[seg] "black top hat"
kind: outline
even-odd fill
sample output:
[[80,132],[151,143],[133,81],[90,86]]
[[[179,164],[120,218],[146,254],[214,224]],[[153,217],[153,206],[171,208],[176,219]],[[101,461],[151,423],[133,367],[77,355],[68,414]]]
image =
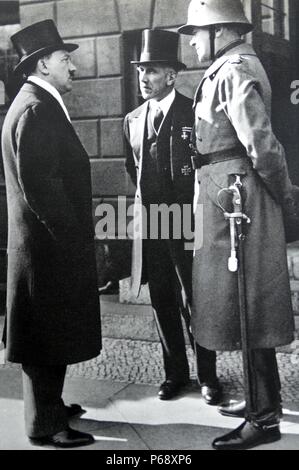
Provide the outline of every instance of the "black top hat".
[[173,65],[179,70],[186,69],[186,65],[178,60],[178,52],[179,36],[177,33],[164,30],[151,30],[147,29],[143,31],[142,38],[142,51],[139,61],[131,61],[132,64],[146,64],[157,63]]
[[43,21],[35,23],[21,30],[12,36],[11,40],[19,56],[20,60],[13,72],[24,72],[25,68],[35,61],[44,56],[58,50],[67,50],[69,53],[80,47],[76,44],[64,43],[58,32],[55,24],[51,18]]

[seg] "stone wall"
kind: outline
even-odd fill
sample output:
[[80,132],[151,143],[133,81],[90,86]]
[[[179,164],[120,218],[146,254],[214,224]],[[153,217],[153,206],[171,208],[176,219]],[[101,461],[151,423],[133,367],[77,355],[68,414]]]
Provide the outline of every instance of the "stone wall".
[[[36,21],[50,18],[55,21],[62,36],[68,41],[78,43],[80,47],[73,55],[77,71],[72,93],[64,97],[75,128],[90,157],[91,162],[94,203],[94,209],[106,202],[116,205],[117,195],[132,198],[135,190],[125,170],[124,142],[122,129],[128,101],[127,92],[128,83],[125,77],[131,57],[125,57],[125,35],[131,31],[161,27],[174,30],[186,20],[188,1],[184,0],[171,0],[171,9],[169,1],[160,0],[20,0],[20,13],[21,27],[25,27]],[[180,49],[181,60],[188,66],[188,71],[181,74],[178,81],[178,89],[192,98],[203,71],[199,69],[196,55],[190,46],[188,37],[182,37]],[[119,263],[127,263],[128,255],[124,256],[124,242],[112,245],[108,240],[104,248],[105,252],[111,253],[113,260],[119,258]],[[99,265],[103,266],[103,243],[98,243],[97,249]],[[100,284],[105,283],[107,274],[100,268]],[[98,219],[95,215],[95,224]]]
[[[186,18],[187,10],[187,0],[171,0],[171,9],[168,1],[162,0],[62,0],[49,1],[20,0],[20,8],[21,28],[34,22],[48,18],[54,19],[62,36],[69,41],[79,42],[80,48],[74,54],[74,60],[78,70],[73,92],[65,97],[65,100],[76,129],[92,160],[94,197],[111,197],[117,194],[132,195],[135,191],[124,170],[124,146],[122,132],[123,118],[125,114],[125,97],[126,87],[124,81],[125,59],[123,52],[123,32],[147,28],[166,27],[171,29],[182,24]],[[181,56],[191,70],[182,75],[179,81],[179,89],[192,96],[200,77],[195,56],[188,44],[188,38],[183,38],[181,48]]]
[[[123,120],[125,113],[127,85],[125,78],[126,65],[131,58],[124,55],[124,33],[145,28],[165,28],[174,30],[186,20],[188,0],[20,0],[20,14],[21,28],[34,22],[48,18],[54,19],[62,36],[69,41],[77,42],[81,47],[74,54],[74,61],[78,69],[73,92],[65,97],[75,128],[89,155],[91,161],[94,202],[94,210],[103,202],[115,203],[118,195],[132,197],[135,189],[125,171],[124,144],[122,130]],[[187,71],[181,73],[178,82],[178,89],[191,97],[204,71],[198,67],[197,57],[189,44],[189,36],[182,36],[180,48],[181,59],[188,67]],[[295,310],[299,311],[299,246],[290,247],[289,264],[292,281],[293,297]],[[251,0],[244,0],[246,10],[249,17]],[[148,299],[144,298],[146,304]]]

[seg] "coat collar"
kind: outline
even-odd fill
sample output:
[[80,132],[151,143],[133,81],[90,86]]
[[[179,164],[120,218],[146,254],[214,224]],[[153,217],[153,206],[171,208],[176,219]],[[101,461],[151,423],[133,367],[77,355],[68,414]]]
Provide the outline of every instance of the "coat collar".
[[236,56],[249,55],[257,56],[251,45],[244,43],[242,43],[231,49],[231,48],[227,51],[208,68],[204,75],[203,79],[208,78],[206,77],[212,78],[224,64],[230,60],[234,60],[234,57],[237,58]]
[[32,75],[28,77],[28,81],[29,83],[33,83],[44,89],[50,93],[58,102],[62,108],[68,120],[71,122],[71,120],[69,114],[63,101],[62,97],[56,88],[46,81],[36,76]]
[[229,61],[239,61],[241,55],[247,55],[256,56],[255,52],[251,45],[244,43],[242,43],[233,48],[231,48],[224,53],[221,57],[211,64],[211,65],[206,71],[201,81],[200,82],[196,91],[193,106],[193,110],[197,103],[204,81],[208,78],[213,80],[223,65]]
[[23,86],[22,85],[21,91],[32,94],[33,95],[39,100],[43,102],[47,102],[52,106],[54,106],[71,128],[73,128],[72,124],[68,119],[65,113],[60,104],[55,97],[44,88],[41,87],[35,83],[27,81]]
[[[136,119],[140,118],[145,119],[150,105],[149,101],[147,101],[144,103],[135,110],[131,112],[130,117],[131,118],[129,118],[131,122]],[[176,90],[175,91],[175,98],[171,105],[170,110],[168,111],[170,111],[172,107],[180,102],[181,100],[182,95]]]

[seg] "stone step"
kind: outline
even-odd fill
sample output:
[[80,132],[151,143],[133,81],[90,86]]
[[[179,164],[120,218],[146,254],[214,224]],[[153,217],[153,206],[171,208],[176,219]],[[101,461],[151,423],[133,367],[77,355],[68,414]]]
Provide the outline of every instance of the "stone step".
[[[137,305],[120,303],[117,295],[112,296],[101,296],[101,307],[102,329],[103,337],[105,338],[134,341],[159,342],[159,338],[151,305]],[[295,315],[296,329],[296,340],[299,341],[299,316]],[[282,348],[283,352],[294,352],[294,344],[292,347]],[[185,335],[186,343],[189,343],[188,337],[185,330]],[[0,315],[0,327],[4,317]]]
[[138,340],[143,341],[159,341],[159,340],[153,315],[152,307],[148,305],[121,303],[120,304],[118,296],[101,296],[101,312],[103,336],[107,338],[118,339]]
[[[106,338],[135,341],[159,342],[159,338],[154,319],[151,305],[135,305],[126,303],[120,303],[118,296],[101,296],[101,312],[103,336]],[[299,333],[299,316],[295,314],[296,334],[296,338],[294,343],[290,346],[279,348],[279,352],[288,353],[294,353],[294,350],[298,349]],[[190,344],[187,334],[185,330],[185,336],[186,344]]]

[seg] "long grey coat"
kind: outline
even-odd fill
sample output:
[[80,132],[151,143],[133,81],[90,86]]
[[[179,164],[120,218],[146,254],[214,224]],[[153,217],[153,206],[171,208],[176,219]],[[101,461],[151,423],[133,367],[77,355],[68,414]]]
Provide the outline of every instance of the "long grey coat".
[[[235,179],[234,174],[242,175],[244,206],[244,211],[253,221],[246,229],[247,236],[245,242],[246,288],[250,344],[252,348],[271,348],[290,343],[293,338],[294,325],[287,264],[285,236],[282,217],[281,204],[291,188],[283,148],[273,134],[269,118],[271,110],[271,89],[263,68],[251,47],[244,44],[237,47],[215,62],[207,71],[197,91],[196,124],[197,150],[202,154],[227,150],[243,145],[248,157],[203,166],[197,173],[199,194],[197,210],[197,236],[193,270],[193,299],[192,328],[195,338],[201,346],[214,350],[233,350],[241,347],[238,301],[237,274],[228,271],[228,260],[230,253],[229,225],[218,205],[217,195],[220,190],[229,186]],[[223,205],[230,211],[231,195],[222,198]]]
[[10,107],[3,126],[2,145],[7,192],[9,233],[8,238],[7,317],[6,339],[8,360],[25,364],[44,365],[69,364],[87,360],[98,355],[101,349],[100,316],[94,250],[91,198],[90,167],[88,157],[77,136],[59,104],[48,92],[34,84],[26,83]]

